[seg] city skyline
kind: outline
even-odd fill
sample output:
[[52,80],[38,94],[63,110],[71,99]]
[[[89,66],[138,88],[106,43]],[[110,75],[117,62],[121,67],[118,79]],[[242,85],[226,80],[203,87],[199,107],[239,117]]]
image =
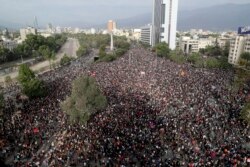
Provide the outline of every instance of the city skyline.
[[[152,13],[152,7],[153,3],[152,0],[140,0],[134,1],[130,0],[124,1],[106,0],[105,2],[97,0],[89,1],[84,1],[76,0],[70,1],[66,0],[62,1],[57,0],[51,1],[46,0],[38,1],[33,1],[29,0],[23,1],[19,1],[15,0],[11,1],[4,0],[0,0],[1,5],[0,10],[0,23],[4,24],[4,23],[8,21],[14,24],[33,25],[34,17],[37,17],[39,26],[44,26],[50,22],[54,25],[60,25],[64,26],[73,24],[73,26],[80,22],[84,22],[84,24],[92,25],[96,25],[98,23],[103,23],[111,19],[115,20],[128,18],[140,15],[147,13]],[[237,4],[246,3],[249,1],[247,0],[240,0],[236,2],[232,0],[221,0],[217,1],[213,0],[208,2],[199,3],[199,0],[190,0],[188,5],[185,0],[179,0],[179,10],[190,10],[210,6],[221,4],[232,3],[232,2]]]

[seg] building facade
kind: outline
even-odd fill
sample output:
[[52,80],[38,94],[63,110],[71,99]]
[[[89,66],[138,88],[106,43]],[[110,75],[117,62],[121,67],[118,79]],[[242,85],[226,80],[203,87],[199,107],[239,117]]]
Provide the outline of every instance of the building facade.
[[178,0],[153,0],[153,8],[152,27],[153,25],[152,34],[152,43],[153,47],[156,43],[163,42],[169,43],[168,44],[171,49],[175,49],[176,47],[176,36],[177,22],[178,4]]
[[28,27],[24,29],[20,29],[21,40],[24,41],[26,40],[26,36],[30,34],[37,34],[37,30],[35,28],[31,27]]
[[152,25],[147,25],[149,26],[146,26],[142,28],[141,29],[141,34],[140,41],[146,44],[151,45],[152,45]]
[[238,65],[238,63],[240,59],[241,54],[244,52],[249,52],[250,54],[250,35],[239,35],[237,36],[233,39],[230,41],[230,50],[228,60],[229,63],[234,65]]
[[200,49],[204,49],[209,46],[214,46],[215,44],[215,39],[208,39],[210,38],[202,39],[193,39],[190,37],[188,37],[184,36],[180,38],[180,43],[179,41],[180,48],[183,52],[187,54],[194,53],[198,53]]
[[112,20],[109,20],[107,26],[108,33],[110,33],[115,30],[116,30],[116,22]]

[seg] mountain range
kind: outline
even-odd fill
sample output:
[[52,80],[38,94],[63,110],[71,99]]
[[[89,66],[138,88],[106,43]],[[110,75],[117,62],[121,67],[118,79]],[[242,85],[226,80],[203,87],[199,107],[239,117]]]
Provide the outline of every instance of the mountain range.
[[[220,5],[209,7],[186,11],[183,10],[178,12],[178,23],[177,30],[188,30],[193,28],[198,29],[203,29],[216,31],[225,30],[237,30],[238,26],[243,26],[250,25],[250,18],[249,20],[250,12],[250,4],[228,4]],[[116,20],[117,24],[119,28],[139,28],[148,24],[152,22],[152,13],[146,13],[129,18]],[[65,25],[74,26],[85,28],[95,27],[96,28],[106,28],[106,23],[101,24],[91,25],[84,24],[81,22],[74,21],[74,25],[70,25],[73,23],[65,23]],[[6,21],[0,21],[0,27],[15,28],[17,29],[25,25],[20,24]]]
[[[178,16],[178,22],[177,29],[183,31],[183,30],[198,29],[203,29],[216,31],[227,30],[236,30],[240,26],[245,26],[250,25],[250,4],[226,4],[204,8],[194,10],[186,11],[179,11]],[[135,27],[143,26],[147,24],[152,22],[152,18],[150,13],[142,15],[132,18],[124,20],[118,20],[118,25],[122,27],[124,26]]]

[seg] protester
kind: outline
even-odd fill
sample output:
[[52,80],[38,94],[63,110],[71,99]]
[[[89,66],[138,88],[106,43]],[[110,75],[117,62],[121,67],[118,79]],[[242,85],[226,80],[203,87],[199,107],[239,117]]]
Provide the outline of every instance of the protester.
[[[33,100],[25,103],[20,113],[16,114],[14,100],[8,99],[5,112],[4,137],[6,141],[5,146],[1,148],[1,152],[6,161],[15,166],[129,166],[243,166],[250,166],[250,152],[248,147],[250,140],[250,127],[241,121],[238,116],[249,93],[249,88],[245,88],[236,93],[230,90],[230,84],[233,78],[233,71],[229,70],[195,68],[188,64],[179,65],[166,59],[160,58],[148,51],[140,47],[131,49],[126,55],[111,63],[99,63],[88,67],[85,62],[87,60],[82,58],[69,66],[45,73],[40,76],[48,85],[50,94],[46,97]],[[95,78],[101,89],[108,99],[109,104],[106,110],[97,113],[92,116],[87,125],[69,124],[68,119],[60,108],[60,103],[70,94],[71,82],[80,75],[90,75]]]

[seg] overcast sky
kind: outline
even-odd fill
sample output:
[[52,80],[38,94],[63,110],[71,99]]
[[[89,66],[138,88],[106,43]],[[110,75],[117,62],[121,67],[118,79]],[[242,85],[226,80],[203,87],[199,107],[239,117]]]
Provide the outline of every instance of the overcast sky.
[[[127,18],[146,13],[152,12],[152,0],[0,0],[0,24],[7,21],[15,23],[19,23],[33,25],[34,16],[36,16],[38,20],[38,23],[41,27],[50,22],[54,25],[65,25],[65,23],[74,25],[76,23],[83,22],[89,24],[101,24],[105,22],[110,19],[118,19]],[[188,10],[221,4],[230,3],[250,3],[250,0],[179,0],[179,10]]]

